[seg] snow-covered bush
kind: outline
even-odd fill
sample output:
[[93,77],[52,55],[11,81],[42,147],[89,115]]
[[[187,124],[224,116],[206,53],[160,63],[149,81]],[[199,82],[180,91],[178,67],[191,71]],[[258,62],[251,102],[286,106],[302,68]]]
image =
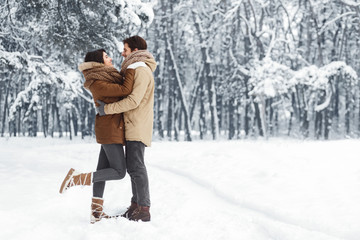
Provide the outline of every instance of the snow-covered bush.
[[269,58],[265,58],[261,61],[257,61],[254,65],[250,72],[250,78],[249,83],[254,87],[249,93],[254,96],[256,101],[260,101],[260,98],[268,99],[269,98],[274,98],[289,93],[291,87],[289,81],[289,79],[294,75],[293,71],[289,67],[273,61]]

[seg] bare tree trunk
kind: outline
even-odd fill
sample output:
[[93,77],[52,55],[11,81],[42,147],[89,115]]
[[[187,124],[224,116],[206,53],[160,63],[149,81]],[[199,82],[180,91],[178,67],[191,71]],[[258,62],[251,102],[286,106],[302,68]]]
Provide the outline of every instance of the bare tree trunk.
[[[315,135],[316,139],[320,139],[321,135],[322,135],[323,119],[323,112],[325,111],[316,111],[315,114]],[[319,97],[318,98],[317,104],[321,103],[325,101],[325,92],[321,92]]]
[[249,93],[248,86],[248,78],[245,82],[245,108],[244,123],[244,127],[245,135],[248,136],[250,132],[250,123],[251,119],[250,114],[250,98],[248,94]]
[[199,98],[200,104],[200,108],[199,125],[200,139],[204,139],[204,137],[206,134],[206,125],[205,110],[204,103],[205,99],[204,88],[203,81],[204,83],[203,77],[201,77],[200,84],[200,100]]
[[309,127],[308,112],[307,110],[304,110],[303,115],[302,128],[303,136],[306,138],[310,137],[309,136]]
[[192,94],[191,93],[191,98],[190,103],[191,101],[190,110],[190,121],[192,121],[194,111],[198,97],[201,86],[200,84],[201,80],[200,79],[202,75],[203,68],[203,64],[202,63],[198,72],[196,80],[196,84]]
[[[245,108],[244,123],[244,127],[245,135],[248,136],[250,131],[250,123],[251,119],[250,114],[250,104],[249,90],[250,92],[249,85],[249,78],[247,75],[245,78],[244,76],[245,94],[245,102],[244,100]],[[245,62],[246,65],[250,60],[251,52],[251,44],[249,35],[250,33],[249,29],[247,27],[246,31],[246,35],[244,38],[244,53],[246,57]]]
[[79,103],[81,107],[79,111],[80,111],[80,117],[81,121],[80,125],[81,131],[81,138],[84,139],[86,133],[85,129],[86,113],[86,102],[82,100],[80,100],[80,103]]
[[55,101],[54,99],[54,107],[55,115],[54,119],[56,120],[59,133],[59,137],[60,139],[63,135],[61,123],[60,117],[59,110],[56,103],[56,97],[54,97]]
[[216,97],[215,86],[213,80],[213,78],[210,73],[211,72],[211,68],[210,64],[211,60],[209,56],[209,49],[210,48],[205,45],[205,36],[203,36],[204,32],[199,16],[194,13],[193,17],[194,19],[194,24],[200,38],[201,49],[202,57],[202,63],[204,64],[203,75],[207,83],[207,87],[209,102],[211,118],[211,128],[213,139],[218,139],[219,135],[219,129],[217,112],[216,105]]
[[229,130],[228,135],[228,139],[230,140],[234,138],[235,132],[235,111],[234,100],[235,99],[231,98],[230,99],[228,102],[228,116],[229,120],[228,129]]
[[259,113],[260,126],[259,130],[260,136],[262,136],[266,138],[266,139],[268,138],[267,134],[266,123],[266,105],[264,97],[261,97],[261,100],[259,104],[258,103]]
[[41,110],[42,124],[43,131],[45,139],[47,137],[47,133],[46,120],[46,116],[44,115],[48,114],[43,112],[47,109],[44,110],[44,106]]
[[54,137],[55,124],[56,118],[55,105],[56,107],[55,98],[53,98],[55,97],[51,98],[51,115],[52,121],[51,125],[50,132],[51,137]]
[[209,77],[208,75],[208,88],[209,102],[211,118],[211,128],[212,132],[213,140],[217,140],[219,137],[219,123],[217,110],[216,105],[216,95],[215,86],[213,81],[213,77]]
[[[164,94],[163,90],[164,88],[162,85],[162,83],[158,84],[157,85],[157,103],[156,114],[157,112],[156,119],[156,124],[159,135],[162,140],[164,138],[163,119],[164,114],[163,105]],[[158,83],[161,82],[160,78],[158,82]]]
[[168,102],[167,115],[168,113],[167,122],[167,136],[170,141],[172,138],[172,131],[173,121],[174,113],[173,115],[174,101],[173,97],[174,93],[174,88],[173,79],[170,75],[170,77],[168,80]]
[[175,118],[174,116],[174,139],[175,141],[179,141],[180,130],[179,125],[179,120],[180,120],[179,118],[181,109],[178,103],[175,104],[174,114]]
[[315,113],[315,135],[316,139],[320,139],[320,138],[322,134],[322,123],[323,119],[322,115],[322,111],[320,111]]
[[[174,79],[175,77],[174,68],[173,64],[170,64],[172,58],[170,53],[171,47],[170,42],[174,42],[170,39],[172,35],[173,20],[171,19],[169,23],[167,24],[166,33],[164,37],[166,41],[165,42],[166,50],[165,57],[165,61],[168,68],[167,72],[168,86],[168,96],[167,117],[167,137],[170,141],[172,138],[172,134],[174,118],[174,112],[173,114],[174,104],[174,94],[175,88]],[[172,14],[172,7],[170,7],[170,14]]]
[[33,111],[32,109],[30,115],[34,115],[33,116],[31,119],[31,126],[30,130],[31,128],[30,136],[35,137],[37,136],[37,132],[38,130],[37,126],[38,122],[38,112],[37,112],[38,110]]
[[268,124],[264,127],[270,132],[267,134],[273,136],[274,132],[275,123],[274,122],[274,108],[272,106],[273,99],[269,99],[265,101],[265,110],[266,108],[265,114],[267,113],[269,117],[268,118]]
[[[216,99],[217,117],[218,115],[218,123],[220,134],[221,136],[221,131],[225,129],[223,125],[223,115],[224,111],[223,102],[223,96],[221,94],[217,94]],[[220,73],[219,73],[220,75],[222,74]]]
[[16,122],[17,120],[17,126],[18,134],[20,137],[20,133],[22,132],[21,125],[22,113],[21,109],[22,111],[21,107],[18,111],[18,116]]
[[286,135],[290,136],[292,128],[292,123],[293,115],[294,115],[293,111],[291,111],[290,116],[288,128],[288,134]]
[[328,109],[328,108],[324,110],[325,119],[324,120],[324,139],[327,140],[329,139],[330,132],[331,128],[331,117],[332,113],[331,109]]
[[[0,86],[0,112],[1,114],[2,110],[1,108],[2,104],[3,90],[2,86],[1,88]],[[2,117],[2,115],[0,114],[0,120]],[[1,124],[3,123],[1,122],[0,122]],[[1,127],[2,129],[2,124]]]
[[258,126],[259,134],[260,136],[264,136],[264,134],[262,126],[262,119],[260,110],[259,105],[257,102],[253,102],[255,110],[255,120],[254,125],[256,122],[257,128]]
[[237,118],[236,125],[237,139],[240,139],[242,134],[241,126],[242,120],[241,113],[242,113],[241,109],[241,105],[240,101],[237,101],[236,112]]
[[345,97],[346,101],[345,114],[345,120],[346,134],[349,136],[351,132],[350,123],[351,122],[350,119],[351,117],[350,112],[351,114],[350,107],[350,101],[351,101],[348,91],[350,90],[346,89],[346,93]]
[[70,117],[68,111],[69,110],[66,110],[65,121],[65,137],[69,136],[68,135],[69,132],[70,134],[70,139],[71,141],[71,137],[70,122]]
[[186,141],[190,141],[192,140],[191,135],[191,127],[190,118],[186,101],[182,84],[180,77],[179,72],[175,58],[172,50],[172,46],[170,42],[168,40],[168,50],[170,54],[171,63],[173,67],[175,74],[176,81],[179,92],[181,102],[185,120],[185,139]]
[[300,116],[298,108],[299,108],[296,96],[298,91],[296,86],[295,88],[295,93],[292,93],[291,96],[292,107],[291,111],[290,116],[288,127],[288,134],[286,135],[290,136],[292,129],[293,125],[293,121],[294,115],[296,116],[294,117],[299,119],[299,115]]
[[360,133],[360,93],[359,93],[357,101],[359,111],[358,114],[358,126],[357,131],[358,129],[358,136]]
[[8,98],[10,90],[10,82],[12,81],[8,80],[6,88],[5,100],[3,112],[2,124],[1,137],[4,137],[5,129],[6,125],[5,122],[8,111]]
[[87,130],[90,136],[94,136],[95,134],[94,129],[95,131],[95,121],[96,115],[95,110],[93,107],[88,110],[90,111],[87,111],[87,119],[88,117],[87,124]]
[[[158,51],[156,53],[157,57],[155,58],[159,59],[159,65],[154,73],[156,87],[155,92],[156,96],[155,109],[156,115],[155,117],[156,129],[158,132],[160,139],[164,139],[164,125],[163,121],[164,113],[164,109],[163,104],[165,92],[164,79],[165,66],[167,66],[167,63],[165,61],[161,62],[162,59],[167,60],[161,56],[166,55],[166,51]],[[162,34],[166,31],[166,22],[162,21],[161,22],[161,18],[158,21],[156,17],[154,20],[155,27],[156,25],[154,44],[155,44],[154,49],[163,49],[158,46],[161,44],[157,36],[161,36],[162,43],[166,42],[166,34]],[[160,1],[161,11],[161,17],[164,17],[166,14],[165,4],[164,1]]]
[[15,138],[17,134],[16,128],[15,119],[14,121],[10,121],[9,124],[9,129],[10,135],[11,137],[12,133]]
[[[44,137],[47,137],[48,133],[49,121],[49,109],[48,105],[50,104],[49,101],[49,94],[44,94],[43,98],[45,98],[46,99],[42,99],[41,117],[42,123],[42,128],[44,135]],[[46,89],[47,92],[51,91],[49,90],[51,89]]]
[[75,137],[77,137],[78,130],[79,126],[78,128],[78,121],[77,112],[78,111],[72,113],[72,115],[71,122],[72,120],[73,132]]
[[306,104],[306,100],[304,94],[304,86],[301,85],[296,87],[297,99],[299,107],[299,114],[300,128],[303,135],[306,139],[309,135],[309,127],[308,110]]
[[214,140],[218,139],[219,137],[219,125],[217,112],[216,105],[216,94],[215,85],[213,79],[213,78],[210,73],[211,71],[210,61],[210,57],[208,55],[209,48],[202,48],[203,60],[205,65],[204,69],[204,73],[206,77],[207,81],[207,88],[209,103],[211,118],[211,128],[213,139]]

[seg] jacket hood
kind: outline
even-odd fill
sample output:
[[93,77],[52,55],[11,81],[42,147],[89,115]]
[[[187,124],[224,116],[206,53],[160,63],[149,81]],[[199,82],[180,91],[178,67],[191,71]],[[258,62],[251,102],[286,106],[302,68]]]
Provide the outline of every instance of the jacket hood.
[[93,62],[86,62],[79,64],[78,68],[80,72],[81,71],[82,72],[89,69],[100,67],[104,67],[105,65],[103,63]]
[[153,73],[156,69],[157,65],[156,61],[152,58],[150,59],[148,59],[144,60],[145,63],[151,70]]
[[83,73],[85,78],[84,86],[86,89],[90,89],[89,88],[95,80],[93,78],[89,78],[87,77],[89,73],[85,73],[84,71],[92,69],[97,68],[105,67],[105,65],[101,63],[95,62],[86,62],[79,64],[78,69]]

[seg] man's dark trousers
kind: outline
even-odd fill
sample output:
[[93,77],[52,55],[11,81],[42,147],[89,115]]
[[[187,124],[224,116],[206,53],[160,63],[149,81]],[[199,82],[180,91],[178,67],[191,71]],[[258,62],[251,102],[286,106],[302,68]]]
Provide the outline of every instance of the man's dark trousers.
[[141,206],[150,206],[149,186],[148,179],[147,170],[144,161],[144,156],[145,146],[142,142],[136,141],[126,141],[126,159],[127,171],[130,176],[131,180],[132,188],[132,193],[133,195],[131,201],[136,203]]

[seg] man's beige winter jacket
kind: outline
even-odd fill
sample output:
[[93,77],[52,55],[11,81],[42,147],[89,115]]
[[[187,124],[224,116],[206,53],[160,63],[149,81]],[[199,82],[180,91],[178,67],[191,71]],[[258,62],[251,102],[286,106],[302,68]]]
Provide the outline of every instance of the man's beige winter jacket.
[[125,127],[125,137],[126,141],[140,141],[147,146],[151,146],[153,126],[154,85],[154,80],[153,73],[156,68],[156,63],[154,59],[146,59],[144,61],[145,65],[136,68],[135,72],[133,89],[132,93],[122,100],[117,102],[105,105],[104,110],[107,115],[110,114],[124,113]]

